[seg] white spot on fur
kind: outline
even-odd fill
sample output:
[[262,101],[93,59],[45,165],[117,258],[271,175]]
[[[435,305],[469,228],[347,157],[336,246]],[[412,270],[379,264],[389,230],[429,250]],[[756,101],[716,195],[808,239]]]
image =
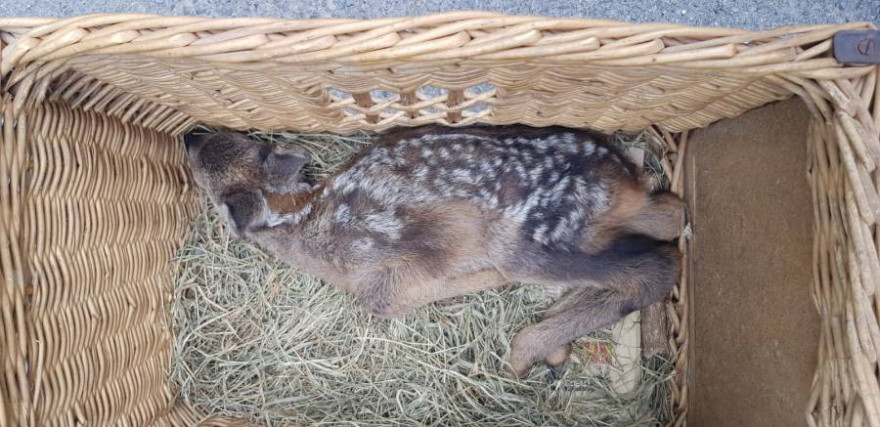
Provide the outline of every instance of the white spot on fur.
[[549,242],[546,237],[546,232],[548,227],[547,224],[542,224],[535,228],[533,235],[534,240],[545,245],[547,245]]
[[370,231],[387,235],[390,239],[395,240],[399,239],[400,237],[403,225],[399,218],[397,218],[391,211],[379,211],[381,212],[369,214],[364,217],[364,223]]
[[368,250],[372,249],[375,243],[373,239],[367,238],[362,238],[354,240],[351,244],[351,249],[357,251],[361,251]]
[[471,171],[464,169],[454,169],[451,174],[451,179],[455,181],[466,183],[472,183],[474,180],[472,176]]
[[529,171],[530,182],[531,180],[532,185],[536,185],[543,173],[543,170],[539,168],[534,168]]
[[589,199],[593,201],[594,206],[599,210],[606,210],[609,206],[608,191],[608,187],[604,183],[600,183],[597,185],[592,187],[589,192],[590,196]]
[[340,203],[337,207],[334,213],[334,221],[338,223],[345,223],[351,220],[351,214],[349,206],[344,203]]
[[280,215],[275,212],[269,211],[267,218],[267,227],[271,228],[279,226],[293,219],[293,214],[288,214]]
[[584,154],[588,156],[592,155],[595,151],[596,147],[592,142],[584,142],[583,145]]
[[419,165],[414,168],[414,175],[417,179],[422,180],[423,180],[427,177],[428,173],[428,168],[423,165]]
[[272,228],[287,224],[298,224],[310,214],[312,210],[312,204],[307,204],[298,211],[290,213],[281,214],[270,210],[267,211],[266,224],[267,227]]

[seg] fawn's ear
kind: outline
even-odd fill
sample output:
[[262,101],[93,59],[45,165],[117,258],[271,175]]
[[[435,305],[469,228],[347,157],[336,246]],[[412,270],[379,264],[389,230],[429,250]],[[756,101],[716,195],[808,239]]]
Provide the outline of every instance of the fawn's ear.
[[241,237],[246,229],[255,225],[259,225],[266,222],[267,214],[267,209],[265,201],[261,193],[257,191],[252,190],[248,191],[238,191],[223,196],[221,202],[218,206],[219,213],[222,218],[236,237]]
[[310,157],[306,152],[295,149],[285,149],[275,148],[268,156],[265,161],[264,166],[267,179],[267,183],[270,191],[280,193],[291,193],[296,192],[299,188],[301,169],[310,161]]

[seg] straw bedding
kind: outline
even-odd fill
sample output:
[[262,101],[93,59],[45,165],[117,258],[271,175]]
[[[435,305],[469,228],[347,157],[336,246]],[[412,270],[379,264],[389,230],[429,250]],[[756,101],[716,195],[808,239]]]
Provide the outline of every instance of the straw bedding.
[[[187,244],[178,252],[173,296],[168,313],[176,337],[170,375],[182,398],[212,413],[243,417],[259,424],[277,424],[442,425],[488,422],[504,425],[647,425],[665,422],[670,415],[665,392],[672,365],[660,356],[643,363],[642,383],[628,395],[616,395],[604,371],[593,366],[582,342],[577,346],[563,379],[548,385],[546,368],[538,365],[525,380],[512,379],[507,366],[509,342],[518,330],[538,320],[555,296],[539,286],[511,286],[432,304],[403,319],[379,320],[360,310],[353,298],[313,277],[295,271],[246,241],[232,239],[209,208],[194,221]],[[273,143],[299,145],[312,153],[314,160],[305,172],[317,180],[329,175],[369,141],[367,137],[259,133],[253,135]],[[648,149],[646,167],[656,186],[668,182],[656,154]],[[646,146],[644,135],[617,138],[622,146]],[[609,342],[610,334],[606,330],[582,339],[586,342]]]

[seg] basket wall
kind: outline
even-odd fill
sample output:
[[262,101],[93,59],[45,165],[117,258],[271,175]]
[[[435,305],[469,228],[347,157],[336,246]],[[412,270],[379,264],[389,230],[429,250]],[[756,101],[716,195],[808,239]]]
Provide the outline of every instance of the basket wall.
[[[815,280],[803,289],[813,293],[823,326],[813,397],[805,411],[810,424],[828,425],[854,419],[880,427],[880,391],[876,372],[880,347],[880,269],[876,220],[880,210],[876,166],[880,161],[880,91],[877,67],[844,67],[829,57],[830,38],[837,30],[869,28],[869,24],[786,28],[764,32],[501,15],[467,12],[412,18],[394,18],[365,21],[343,20],[214,19],[141,15],[96,15],[63,19],[0,18],[0,219],[0,309],[0,364],[0,425],[105,424],[192,424],[201,413],[176,401],[165,379],[171,340],[163,311],[172,274],[168,261],[181,242],[197,205],[176,137],[197,122],[231,127],[350,133],[432,123],[460,126],[475,123],[589,126],[603,130],[639,130],[655,125],[665,133],[683,132],[795,94],[813,111],[808,172],[815,200]],[[678,287],[669,301],[670,349],[676,356],[675,403],[677,425],[687,422],[687,287]],[[667,134],[672,149],[686,150],[686,131],[678,140]],[[673,189],[681,190],[681,164],[674,168]]]

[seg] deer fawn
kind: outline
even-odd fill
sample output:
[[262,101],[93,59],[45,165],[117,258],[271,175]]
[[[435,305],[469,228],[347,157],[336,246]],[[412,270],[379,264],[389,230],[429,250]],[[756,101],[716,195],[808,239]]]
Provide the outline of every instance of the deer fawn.
[[637,168],[595,134],[572,129],[517,126],[449,128],[431,126],[387,133],[330,179],[317,183],[307,183],[299,173],[310,157],[300,150],[276,148],[234,132],[184,137],[193,176],[233,233],[266,248],[281,260],[354,294],[366,309],[380,317],[400,316],[428,303],[513,282],[523,282],[562,287],[563,295],[538,323],[519,332],[511,344],[511,364],[515,375],[524,376],[534,363],[543,361],[557,370],[570,357],[570,342],[668,295],[679,274],[680,254],[671,242],[683,229],[684,204],[672,194],[648,195],[640,183]]

